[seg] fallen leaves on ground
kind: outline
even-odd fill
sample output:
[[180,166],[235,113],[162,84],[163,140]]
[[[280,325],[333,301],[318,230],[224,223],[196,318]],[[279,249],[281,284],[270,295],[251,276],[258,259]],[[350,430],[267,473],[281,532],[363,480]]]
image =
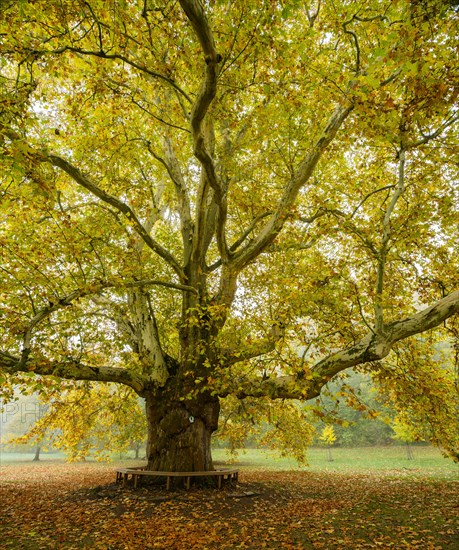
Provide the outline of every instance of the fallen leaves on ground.
[[182,550],[207,549],[357,549],[362,548],[439,550],[459,548],[459,482],[457,477],[445,480],[405,474],[399,471],[373,474],[348,474],[324,472],[241,472],[239,483],[226,485],[223,490],[193,487],[190,491],[179,489],[167,491],[162,487],[141,487],[137,489],[115,485],[113,468],[94,463],[80,464],[44,463],[36,465],[10,465],[3,468],[0,483],[1,511],[0,537],[4,548],[33,550],[58,549],[92,549],[109,550],[154,549]]

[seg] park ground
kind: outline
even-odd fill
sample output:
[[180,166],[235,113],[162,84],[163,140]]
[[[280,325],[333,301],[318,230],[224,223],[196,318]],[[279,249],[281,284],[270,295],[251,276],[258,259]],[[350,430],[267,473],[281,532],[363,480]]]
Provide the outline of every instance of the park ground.
[[[203,549],[373,549],[459,549],[459,467],[439,455],[434,449],[424,448],[415,449],[415,460],[407,461],[398,448],[334,450],[333,462],[326,462],[324,449],[312,451],[310,468],[297,469],[286,459],[275,459],[258,451],[251,451],[239,457],[240,481],[219,491],[211,487],[193,488],[189,491],[179,488],[169,492],[161,487],[123,488],[114,484],[114,468],[121,463],[106,464],[91,462],[70,464],[54,460],[39,462],[2,463],[0,482],[0,547],[7,549],[44,550],[49,549],[82,549],[133,550],[148,548],[184,550]],[[218,458],[223,458],[222,451],[217,451]],[[134,465],[132,460],[122,464]]]

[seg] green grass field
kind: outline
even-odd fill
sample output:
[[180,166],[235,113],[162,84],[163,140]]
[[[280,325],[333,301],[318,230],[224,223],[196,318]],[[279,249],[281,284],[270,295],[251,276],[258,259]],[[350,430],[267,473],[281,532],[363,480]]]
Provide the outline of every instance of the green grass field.
[[436,477],[459,475],[459,465],[450,459],[444,457],[437,448],[422,446],[412,447],[414,459],[408,461],[405,446],[372,447],[352,448],[332,448],[332,455],[333,461],[327,461],[327,450],[323,448],[311,448],[308,452],[308,466],[300,466],[293,458],[280,457],[272,452],[259,449],[251,449],[241,450],[235,459],[231,457],[225,449],[214,449],[213,454],[214,460],[220,462],[227,462],[233,460],[235,464],[244,469],[257,470],[291,470],[338,471],[346,472],[359,471],[394,470],[406,473],[419,473],[423,472]]
[[[8,452],[0,451],[0,464],[20,463],[24,463],[31,462],[36,454],[32,452],[28,453]],[[65,455],[57,452],[51,453],[41,453],[40,458],[40,462],[54,461],[59,460],[65,460]]]
[[[333,462],[328,460],[326,448],[311,448],[308,453],[308,465],[299,465],[294,459],[286,457],[280,457],[276,453],[262,449],[241,449],[236,457],[231,456],[226,449],[213,449],[214,460],[218,463],[233,463],[244,470],[290,471],[307,470],[328,472],[379,471],[392,471],[407,474],[425,474],[435,477],[459,477],[459,465],[450,459],[444,457],[436,448],[425,446],[416,446],[412,447],[414,459],[408,461],[405,446],[398,446],[349,448],[332,448],[332,454]],[[31,462],[34,454],[1,452],[0,457],[0,464],[23,463]],[[55,461],[65,461],[65,455],[58,453],[42,453],[40,462]],[[133,460],[126,460],[120,461],[119,454],[115,454],[111,465],[122,464],[131,464]]]

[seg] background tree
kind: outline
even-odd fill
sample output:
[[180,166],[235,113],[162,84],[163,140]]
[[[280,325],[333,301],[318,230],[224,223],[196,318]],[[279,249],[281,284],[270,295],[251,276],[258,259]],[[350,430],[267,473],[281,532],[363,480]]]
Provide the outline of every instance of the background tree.
[[412,448],[410,444],[417,440],[417,434],[410,425],[404,422],[402,418],[396,417],[393,422],[392,426],[394,433],[394,438],[405,443],[407,456],[408,461],[414,459]]
[[331,446],[335,443],[336,439],[336,435],[335,435],[333,425],[326,425],[323,429],[319,438],[322,443],[327,449],[327,459],[329,462],[333,461]]
[[145,416],[141,400],[129,387],[110,384],[89,384],[85,382],[41,390],[40,395],[21,396],[13,403],[5,404],[2,416],[2,442],[8,450],[15,445],[33,445],[36,450],[45,445],[64,452],[70,461],[85,460],[89,455],[99,460],[109,459],[113,453],[121,453],[133,450],[136,458],[140,458],[140,452],[142,447],[142,456],[147,434]]
[[329,423],[333,425],[336,438],[336,444],[340,446],[359,447],[391,444],[393,432],[389,424],[395,415],[393,407],[385,394],[379,394],[378,386],[368,373],[360,372],[355,372],[351,370],[344,373],[334,379],[320,395],[320,406],[315,405],[312,410],[316,417],[315,424],[316,432],[320,433],[325,426]]
[[[313,399],[337,373],[363,363],[392,390],[401,380],[419,379],[415,362],[402,374],[384,359],[403,354],[406,340],[431,329],[445,330],[459,308],[457,284],[457,111],[457,15],[448,2],[369,1],[363,2],[204,2],[188,0],[172,3],[73,0],[68,2],[10,2],[2,9],[2,83],[0,133],[2,156],[1,248],[2,290],[0,368],[18,384],[23,373],[59,378],[124,384],[146,399],[148,468],[162,470],[211,470],[210,436],[217,428],[221,398]],[[439,394],[426,386],[422,399],[438,403],[453,400],[447,375],[433,373]],[[441,430],[435,441],[456,456],[458,445],[450,415],[448,433]],[[405,383],[401,401],[418,398]]]
[[39,396],[36,394],[29,395],[25,394],[2,407],[0,430],[0,449],[8,451],[22,451],[26,450],[34,453],[33,461],[39,461],[41,452],[48,450],[52,445],[53,435],[44,425],[40,432],[34,432],[34,427],[46,413],[46,406],[40,402]]
[[307,451],[312,442],[315,432],[314,417],[311,413],[301,402],[295,401],[274,400],[267,398],[246,398],[241,400],[233,396],[229,396],[222,401],[219,428],[213,439],[214,446],[226,446],[233,458],[243,449],[249,447],[260,447],[274,451],[282,456],[294,457],[301,465],[307,463]]
[[123,386],[117,387],[112,384],[94,384],[90,386],[84,383],[60,392],[54,390],[48,393],[43,400],[46,404],[46,412],[28,432],[26,438],[36,437],[50,431],[55,434],[53,441],[53,447],[64,452],[70,460],[84,460],[90,455],[99,460],[108,459],[115,452],[122,453],[133,448],[138,458],[140,446],[146,442],[146,425],[144,412],[137,396],[130,388]]

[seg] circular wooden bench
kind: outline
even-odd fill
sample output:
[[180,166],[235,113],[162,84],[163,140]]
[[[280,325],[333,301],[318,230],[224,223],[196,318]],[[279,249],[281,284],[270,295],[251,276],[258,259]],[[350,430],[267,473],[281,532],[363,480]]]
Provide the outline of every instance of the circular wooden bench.
[[176,472],[154,471],[146,470],[142,467],[135,468],[122,468],[116,469],[116,483],[122,482],[125,487],[130,478],[133,482],[134,488],[137,488],[139,481],[141,477],[166,477],[166,490],[170,490],[172,480],[178,478],[183,478],[186,489],[190,488],[192,478],[201,477],[210,477],[215,479],[219,489],[221,489],[222,485],[225,480],[232,481],[237,481],[239,470],[230,468],[226,469],[217,469],[213,471],[185,472]]

